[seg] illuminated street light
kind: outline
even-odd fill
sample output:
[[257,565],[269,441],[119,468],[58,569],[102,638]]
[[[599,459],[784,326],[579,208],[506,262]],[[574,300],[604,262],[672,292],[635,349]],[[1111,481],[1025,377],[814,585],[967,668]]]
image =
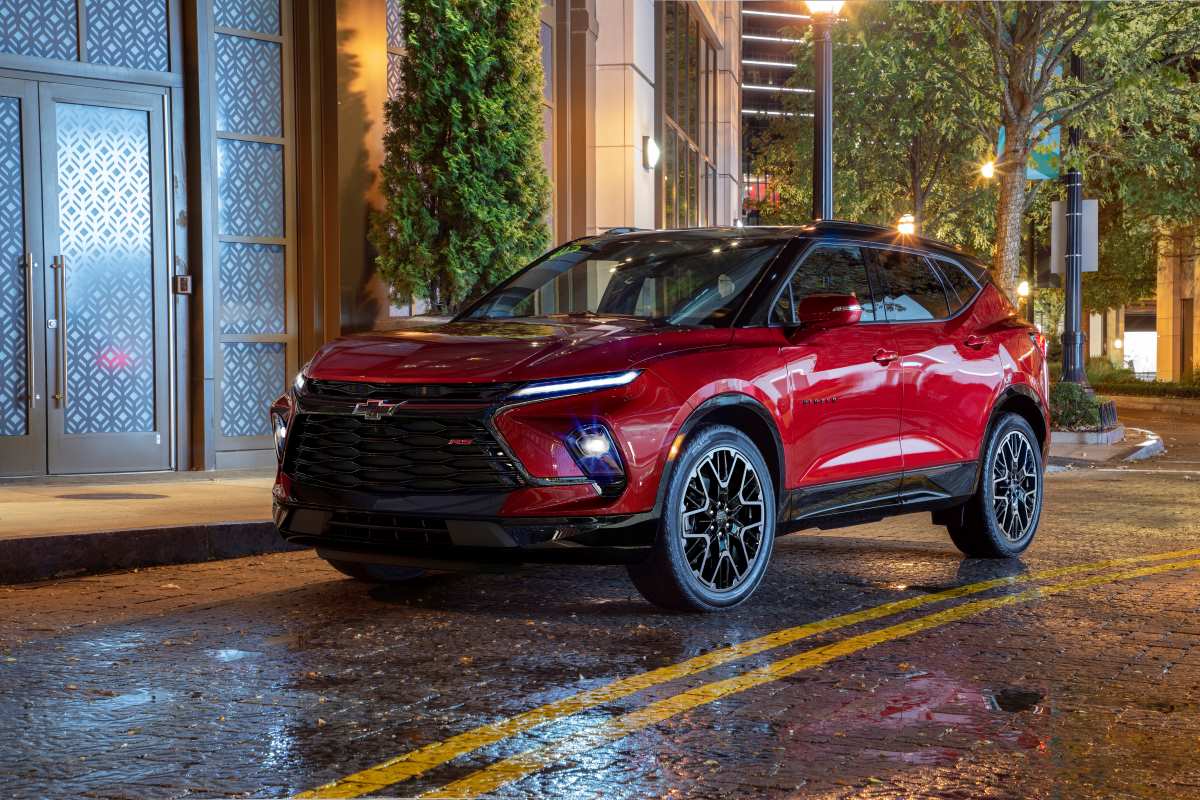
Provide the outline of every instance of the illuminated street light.
[[831,27],[843,5],[842,0],[806,0],[812,18],[814,50],[814,90],[813,207],[813,219],[820,220],[833,218],[832,97],[832,50]]
[[995,160],[989,160],[980,166],[980,173],[983,178],[990,180],[995,176]]
[[899,219],[896,227],[899,233],[903,235],[913,235],[915,232],[915,217],[911,214],[904,214]]
[[1030,294],[1030,286],[1028,280],[1022,280],[1017,287],[1017,293],[1020,298],[1027,298]]

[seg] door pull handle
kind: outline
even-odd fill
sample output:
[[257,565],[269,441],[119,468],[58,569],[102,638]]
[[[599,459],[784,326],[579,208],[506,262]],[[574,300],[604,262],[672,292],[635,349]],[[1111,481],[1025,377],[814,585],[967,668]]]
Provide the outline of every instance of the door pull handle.
[[26,252],[25,259],[26,264],[25,277],[26,333],[27,355],[27,400],[28,408],[31,412],[36,408],[38,399],[36,375],[36,360],[34,350],[34,300],[33,293],[35,262],[32,252]]
[[887,365],[899,358],[899,354],[895,351],[888,350],[881,348],[874,353],[873,360],[882,365]]
[[971,334],[964,340],[964,344],[968,347],[975,349],[979,349],[989,343],[990,337]]
[[57,352],[56,391],[54,397],[60,407],[66,408],[67,400],[67,326],[65,260],[62,255],[56,255],[53,260],[53,267],[55,271],[58,312],[57,329]]

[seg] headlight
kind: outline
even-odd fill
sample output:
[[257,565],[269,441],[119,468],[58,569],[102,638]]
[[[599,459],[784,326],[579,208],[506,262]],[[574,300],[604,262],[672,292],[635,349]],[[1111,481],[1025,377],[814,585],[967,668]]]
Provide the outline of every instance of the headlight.
[[530,384],[513,391],[508,397],[516,400],[537,399],[575,394],[624,386],[633,382],[640,374],[641,370],[630,370],[625,372],[611,374],[564,379]]
[[597,422],[579,427],[565,438],[570,452],[585,475],[602,485],[617,488],[624,483],[625,473],[619,450],[606,426]]
[[278,459],[282,461],[286,444],[286,439],[288,431],[286,419],[282,415],[272,412],[271,417],[274,442]]

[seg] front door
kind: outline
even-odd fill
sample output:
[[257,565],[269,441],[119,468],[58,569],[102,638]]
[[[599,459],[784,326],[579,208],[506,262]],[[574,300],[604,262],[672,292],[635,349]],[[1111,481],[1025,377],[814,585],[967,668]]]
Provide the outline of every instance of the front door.
[[899,440],[901,395],[898,354],[881,310],[877,312],[863,249],[851,244],[821,243],[810,249],[788,282],[773,312],[775,322],[786,326],[792,322],[792,310],[807,294],[855,294],[863,308],[862,320],[857,325],[826,330],[794,330],[782,352],[787,361],[792,394],[792,424],[788,426],[789,475],[796,475],[799,516],[850,511],[892,501],[899,490],[902,462]]
[[[19,137],[0,130],[0,251],[3,257],[3,307],[5,364],[0,405],[0,472],[5,474],[74,473],[156,470],[170,468],[168,358],[165,136],[163,95],[51,84],[0,82],[0,128],[19,126]],[[19,158],[20,193],[2,166],[6,159]],[[15,100],[18,122],[12,121]]]

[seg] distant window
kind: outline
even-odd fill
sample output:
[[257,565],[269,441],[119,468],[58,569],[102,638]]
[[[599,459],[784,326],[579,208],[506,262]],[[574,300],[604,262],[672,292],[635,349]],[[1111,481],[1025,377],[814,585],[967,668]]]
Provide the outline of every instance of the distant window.
[[877,261],[884,285],[883,303],[888,320],[892,322],[942,320],[950,314],[945,291],[940,279],[922,256],[897,251],[875,250]]
[[803,298],[816,294],[855,294],[863,308],[861,320],[865,322],[875,321],[876,317],[875,308],[864,257],[860,248],[851,246],[829,246],[823,245],[813,249],[792,275],[772,312],[772,321],[779,324],[795,324],[795,307]]
[[947,283],[947,294],[950,301],[951,313],[955,313],[969,302],[979,290],[979,284],[957,263],[938,258],[937,263]]

